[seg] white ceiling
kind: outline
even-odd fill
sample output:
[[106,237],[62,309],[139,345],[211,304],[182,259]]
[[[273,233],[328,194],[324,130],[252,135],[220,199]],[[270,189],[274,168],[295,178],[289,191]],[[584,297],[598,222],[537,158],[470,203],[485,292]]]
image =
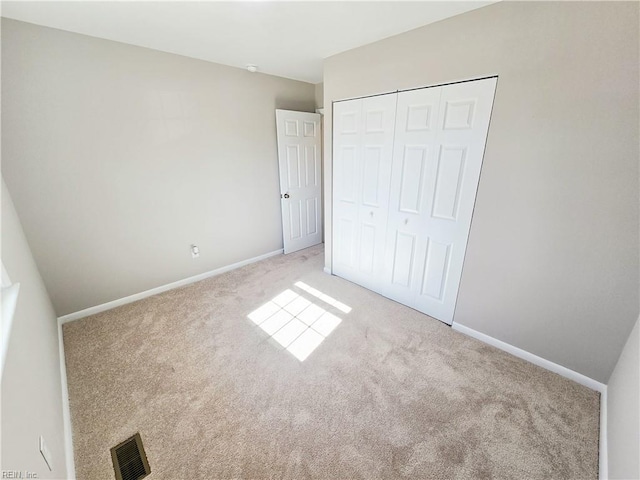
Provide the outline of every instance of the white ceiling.
[[344,1],[340,2],[318,1],[314,2],[236,1],[229,2],[203,1],[198,2],[184,1],[163,2],[157,1],[98,1],[68,2],[52,1],[34,2],[2,1],[2,16],[27,22],[145,47],[209,61],[243,68],[248,64],[256,64],[261,72],[314,83],[322,82],[323,58],[493,3],[492,1],[416,1],[404,2],[388,1],[372,2]]

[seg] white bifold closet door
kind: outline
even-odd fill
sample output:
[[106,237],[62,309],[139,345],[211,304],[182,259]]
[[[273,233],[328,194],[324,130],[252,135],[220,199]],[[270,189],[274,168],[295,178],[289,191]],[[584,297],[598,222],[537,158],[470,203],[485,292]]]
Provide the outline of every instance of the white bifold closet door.
[[[447,323],[452,323],[488,129],[496,83],[495,78],[415,90],[336,103],[334,107],[334,250],[333,273],[360,284]],[[375,129],[379,137],[370,136]]]
[[334,176],[333,191],[334,213],[334,249],[333,273],[377,291],[384,268],[384,258],[392,163],[396,105],[397,95],[383,95],[334,104]]

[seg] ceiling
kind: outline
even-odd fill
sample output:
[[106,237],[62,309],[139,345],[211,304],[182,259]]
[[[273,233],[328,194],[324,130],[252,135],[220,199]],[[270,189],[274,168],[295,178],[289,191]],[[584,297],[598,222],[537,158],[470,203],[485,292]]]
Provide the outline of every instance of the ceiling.
[[257,64],[259,72],[315,83],[322,82],[323,59],[344,51],[360,46],[487,5],[494,1],[411,1],[407,2],[389,1],[371,2],[349,1],[335,2],[327,1],[305,2],[245,1],[220,2],[214,1],[193,2],[189,1],[82,1],[52,1],[36,2],[2,1],[2,16],[27,22],[242,68],[249,64]]

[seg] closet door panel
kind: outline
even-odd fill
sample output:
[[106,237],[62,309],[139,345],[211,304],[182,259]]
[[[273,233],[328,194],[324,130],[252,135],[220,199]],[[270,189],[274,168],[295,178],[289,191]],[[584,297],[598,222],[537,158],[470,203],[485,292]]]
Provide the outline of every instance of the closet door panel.
[[388,94],[364,99],[362,117],[363,124],[362,153],[363,163],[361,201],[360,205],[361,241],[359,246],[361,258],[360,271],[362,278],[361,283],[375,291],[380,292],[384,281],[384,251],[386,238],[394,138],[397,94]]
[[424,273],[419,286],[419,294],[433,299],[442,302],[444,298],[444,293],[449,266],[451,253],[452,244],[441,243],[427,238]]
[[426,221],[429,211],[429,181],[433,174],[437,137],[437,125],[440,97],[440,87],[399,93],[398,98],[387,233],[387,239],[385,253],[385,271],[384,294],[412,307],[423,268],[426,232]]
[[440,107],[436,124],[437,148],[432,172],[428,181],[427,215],[425,219],[426,235],[421,246],[421,269],[418,273],[419,285],[413,307],[447,323],[452,323],[478,184],[495,90],[496,78],[441,86]]
[[358,241],[358,208],[360,183],[359,179],[361,146],[361,118],[362,100],[353,100],[348,102],[335,103],[334,108],[334,127],[333,131],[334,145],[333,153],[334,165],[333,204],[334,228],[334,253],[333,264],[334,272],[339,275],[347,275],[357,267],[357,260],[356,256]]
[[374,290],[378,291],[384,265],[383,261],[388,211],[388,202],[395,121],[396,94],[334,103],[334,201],[335,249],[333,269],[336,274]]

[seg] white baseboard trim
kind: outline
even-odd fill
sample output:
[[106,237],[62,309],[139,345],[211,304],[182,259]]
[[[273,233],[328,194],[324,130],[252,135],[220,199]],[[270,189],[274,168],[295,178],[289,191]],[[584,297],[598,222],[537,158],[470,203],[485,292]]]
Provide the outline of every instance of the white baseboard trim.
[[467,327],[453,322],[452,328],[462,333],[507,352],[517,357],[565,377],[600,393],[600,421],[599,444],[599,478],[603,480],[608,478],[607,412],[607,385],[555,363],[538,356],[519,348]]
[[62,323],[58,319],[58,336],[60,363],[60,370],[62,398],[64,443],[65,453],[65,461],[67,473],[66,479],[70,480],[76,480],[74,457],[73,438],[71,421],[67,378],[64,345],[63,340]]
[[579,373],[526,351],[460,324],[455,323],[451,324],[453,329],[507,352],[519,358],[521,358],[541,367],[551,371],[601,393],[606,390],[606,385]]
[[58,318],[59,322],[63,324],[105,311],[161,293],[218,275],[283,253],[283,249],[280,249],[226,266],[164,285],[145,291],[119,299],[62,316]]
[[601,391],[600,402],[600,421],[599,444],[599,479],[604,480],[608,479],[608,451],[607,430],[608,390],[606,385],[603,391]]
[[323,271],[328,274],[331,275],[332,273],[331,269],[328,267],[324,267]]

